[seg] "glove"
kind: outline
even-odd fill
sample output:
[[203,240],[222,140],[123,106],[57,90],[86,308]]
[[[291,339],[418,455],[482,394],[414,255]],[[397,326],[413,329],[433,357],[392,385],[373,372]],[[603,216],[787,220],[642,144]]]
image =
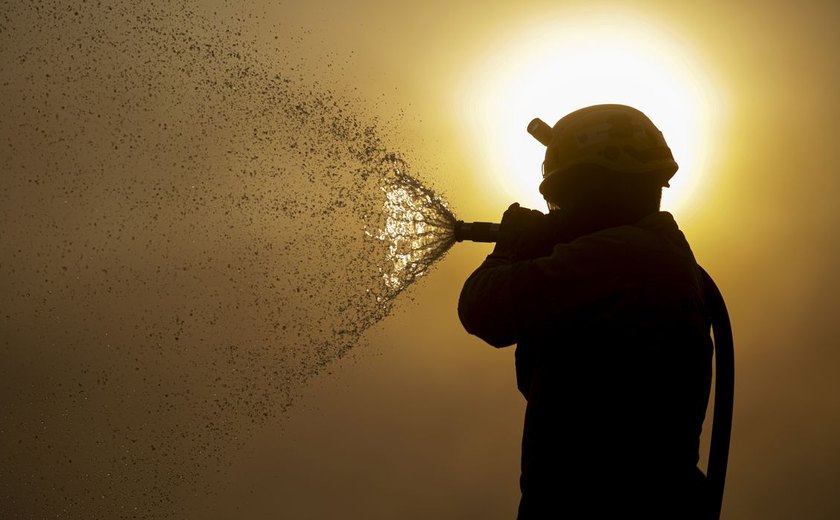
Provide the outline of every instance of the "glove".
[[554,244],[550,237],[551,228],[548,216],[539,211],[520,207],[519,203],[514,203],[504,213],[500,225],[498,239],[492,255],[516,261],[536,258],[549,255]]

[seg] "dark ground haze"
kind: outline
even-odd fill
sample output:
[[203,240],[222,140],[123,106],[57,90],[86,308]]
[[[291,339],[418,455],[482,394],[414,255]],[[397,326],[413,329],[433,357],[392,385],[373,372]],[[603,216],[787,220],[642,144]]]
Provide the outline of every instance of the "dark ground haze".
[[279,60],[270,66],[257,60],[253,44],[243,40],[235,19],[222,25],[183,8],[118,2],[106,5],[4,2],[0,15],[2,224],[0,231],[0,393],[0,518],[155,518],[176,515],[176,495],[209,491],[200,474],[224,471],[225,454],[259,425],[284,413],[301,385],[354,345],[362,332],[389,312],[393,298],[443,254],[451,243],[444,229],[452,218],[442,201],[412,177],[359,103],[330,94],[324,86],[303,83],[301,72]]

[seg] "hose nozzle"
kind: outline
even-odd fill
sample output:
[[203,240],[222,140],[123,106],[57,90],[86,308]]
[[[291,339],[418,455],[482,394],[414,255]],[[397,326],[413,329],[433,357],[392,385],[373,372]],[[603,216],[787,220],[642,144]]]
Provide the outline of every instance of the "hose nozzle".
[[497,241],[499,227],[499,223],[481,222],[466,222],[459,220],[455,222],[454,231],[454,237],[457,242],[465,241],[492,243]]

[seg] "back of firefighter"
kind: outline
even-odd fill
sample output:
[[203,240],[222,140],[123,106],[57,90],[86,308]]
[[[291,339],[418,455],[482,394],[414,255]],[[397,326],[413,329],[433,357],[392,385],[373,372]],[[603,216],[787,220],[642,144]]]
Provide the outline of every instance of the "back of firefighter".
[[504,213],[496,249],[466,281],[459,302],[459,315],[467,331],[498,347],[516,344],[517,385],[527,401],[522,447],[520,519],[603,518],[691,519],[701,517],[703,474],[698,468],[700,434],[709,396],[712,348],[701,273],[688,243],[670,213],[659,211],[661,191],[677,168],[660,132],[640,111],[621,105],[599,105],[575,111],[559,121],[544,140],[548,147],[541,190],[552,210],[547,215],[513,205]]

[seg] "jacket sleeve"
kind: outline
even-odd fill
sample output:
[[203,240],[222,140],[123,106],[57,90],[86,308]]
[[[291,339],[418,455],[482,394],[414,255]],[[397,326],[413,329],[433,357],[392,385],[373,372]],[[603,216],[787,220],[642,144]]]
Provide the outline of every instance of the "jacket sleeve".
[[533,260],[515,261],[490,255],[466,281],[460,295],[458,311],[461,322],[467,331],[496,347],[504,347],[518,342],[549,324],[553,327],[562,327],[565,320],[574,320],[596,305],[606,300],[610,293],[621,289],[621,285],[627,281],[625,270],[636,262],[628,262],[626,237],[607,234],[599,234],[581,238],[573,242],[556,245],[551,255]]
[[467,332],[477,336],[495,347],[505,347],[518,341],[527,318],[526,314],[517,303],[521,304],[523,287],[518,283],[517,271],[522,271],[524,262],[512,262],[506,259],[490,256],[466,280],[461,292],[458,305],[458,312],[460,320]]

